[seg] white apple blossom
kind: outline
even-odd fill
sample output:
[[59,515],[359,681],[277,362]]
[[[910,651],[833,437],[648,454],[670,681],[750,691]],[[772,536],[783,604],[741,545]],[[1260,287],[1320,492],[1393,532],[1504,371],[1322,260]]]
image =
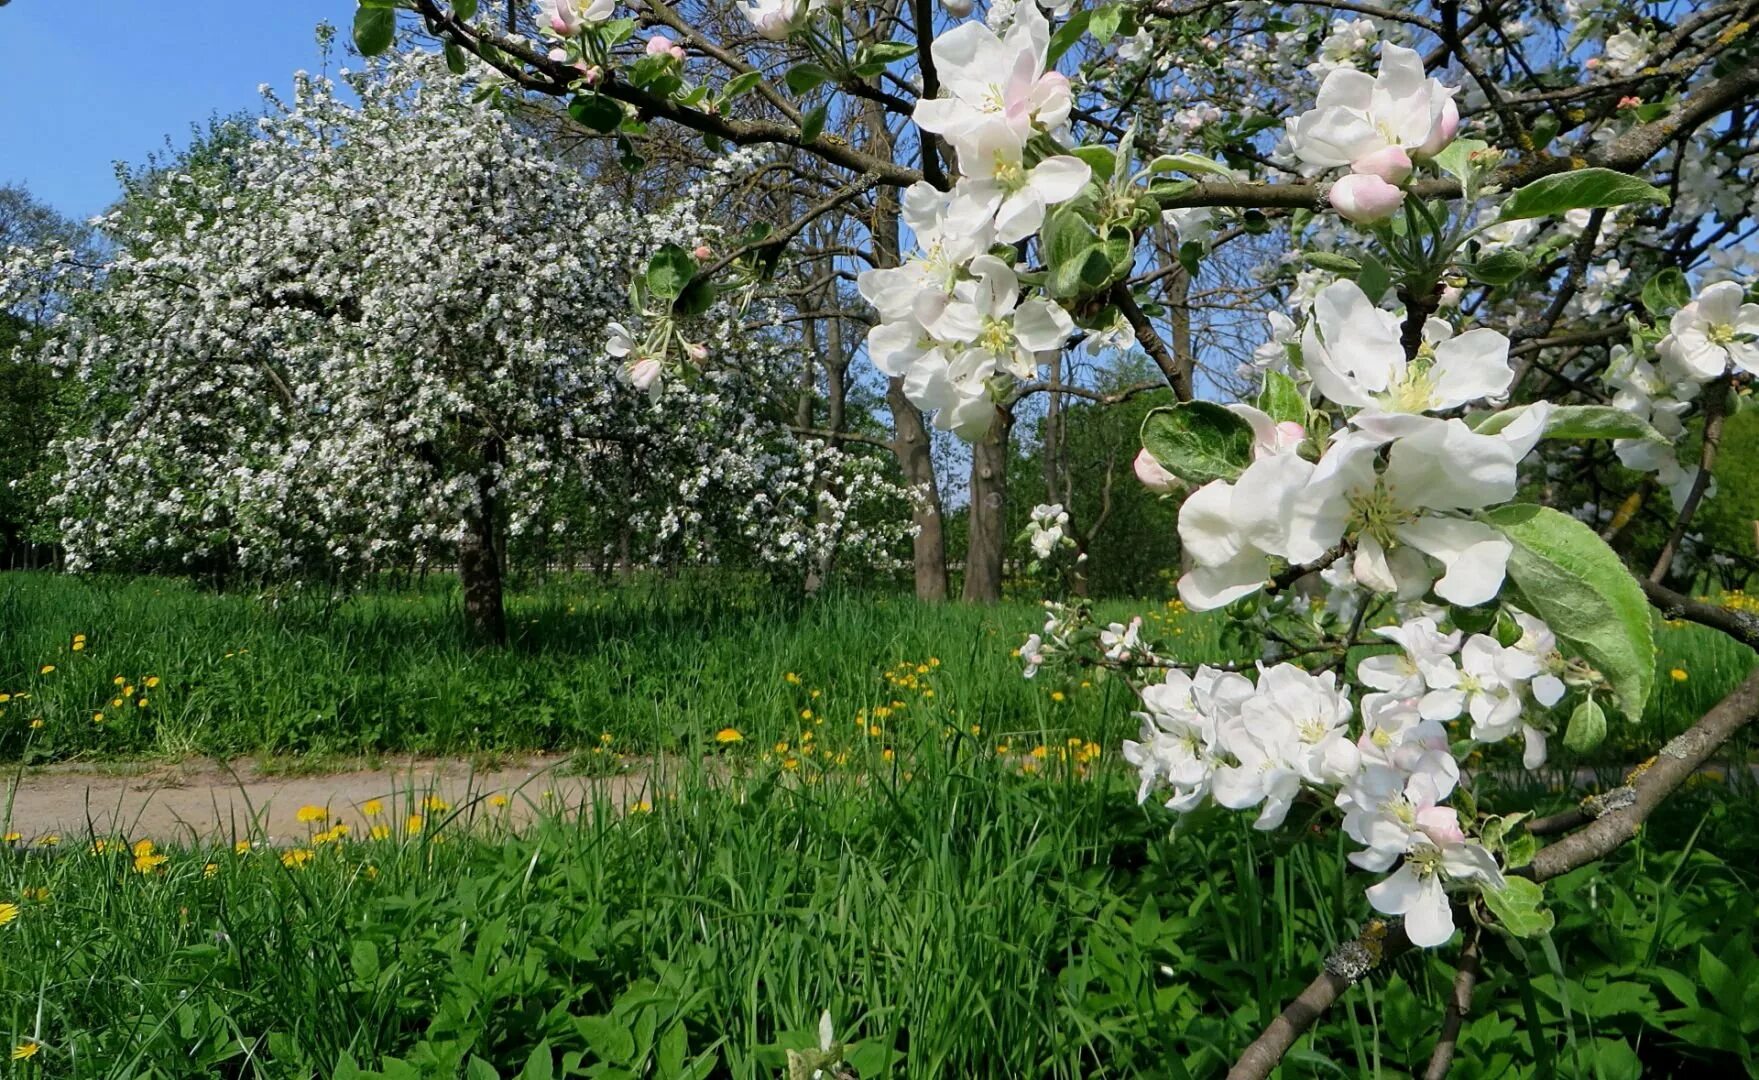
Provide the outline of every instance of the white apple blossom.
[[1443,881],[1477,882],[1491,889],[1501,889],[1505,882],[1493,856],[1478,843],[1465,839],[1450,811],[1432,815],[1423,831],[1427,841],[1415,843],[1397,872],[1366,891],[1372,907],[1385,914],[1403,916],[1407,936],[1418,947],[1433,947],[1446,943],[1455,928]]
[[1674,314],[1669,325],[1670,333],[1659,348],[1663,355],[1703,382],[1719,378],[1730,366],[1749,374],[1759,374],[1759,304],[1744,302],[1744,289],[1736,282],[1720,282],[1706,287],[1697,297]]
[[1288,121],[1288,133],[1292,151],[1305,164],[1318,168],[1349,166],[1389,147],[1397,147],[1414,156],[1438,153],[1452,139],[1459,122],[1458,108],[1453,101],[1454,90],[1429,77],[1418,52],[1385,42],[1377,77],[1345,67],[1331,71],[1322,83],[1314,109]]

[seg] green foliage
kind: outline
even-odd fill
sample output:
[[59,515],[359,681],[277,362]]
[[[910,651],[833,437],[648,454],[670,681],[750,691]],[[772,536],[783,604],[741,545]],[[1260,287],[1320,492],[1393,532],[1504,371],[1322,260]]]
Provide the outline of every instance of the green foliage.
[[[1661,441],[1662,437],[1649,423],[1627,411],[1603,405],[1563,405],[1552,407],[1546,417],[1543,438],[1563,440],[1606,439],[1645,439]],[[1518,406],[1473,418],[1473,427],[1479,434],[1490,435],[1504,430],[1533,406]]]
[[1610,208],[1633,204],[1654,204],[1667,205],[1670,200],[1666,192],[1634,176],[1605,168],[1586,168],[1549,175],[1519,188],[1503,204],[1498,218],[1503,221],[1554,216],[1576,209]]
[[1519,594],[1519,602],[1550,626],[1564,646],[1589,661],[1608,680],[1623,712],[1633,719],[1641,716],[1654,682],[1654,644],[1650,610],[1642,590],[1614,551],[1589,527],[1557,510],[1526,504],[1511,504],[1482,514],[1481,519],[1499,530],[1515,545],[1508,563],[1508,575]]
[[1216,480],[1234,480],[1250,462],[1253,434],[1246,420],[1221,405],[1206,401],[1189,401],[1155,409],[1144,419],[1141,432],[1142,444],[1167,471],[1189,483],[1200,485]]
[[364,0],[355,13],[352,29],[353,40],[358,50],[366,57],[376,56],[389,48],[395,36],[396,20],[396,9],[382,5],[372,5]]

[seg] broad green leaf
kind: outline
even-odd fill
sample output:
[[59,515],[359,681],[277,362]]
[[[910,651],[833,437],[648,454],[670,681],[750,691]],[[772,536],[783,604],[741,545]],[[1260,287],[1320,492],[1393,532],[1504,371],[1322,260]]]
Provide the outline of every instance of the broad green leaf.
[[628,1063],[634,1053],[635,1043],[633,1035],[628,1028],[612,1019],[604,1016],[575,1017],[574,1022],[577,1030],[594,1054],[606,1061],[619,1064]]
[[1108,230],[1103,243],[1109,263],[1109,274],[1106,282],[1127,276],[1134,265],[1135,252],[1134,235],[1126,228],[1114,226]]
[[1530,264],[1526,256],[1517,250],[1503,249],[1465,266],[1466,273],[1476,281],[1495,286],[1505,285],[1516,280],[1528,270]]
[[[1548,439],[1571,440],[1594,439],[1642,439],[1661,441],[1664,437],[1647,422],[1633,414],[1610,406],[1582,405],[1578,406],[1555,406],[1550,411],[1543,436]],[[1518,406],[1477,417],[1470,424],[1478,434],[1491,435],[1502,431],[1528,410],[1532,406]]]
[[1362,264],[1354,258],[1328,252],[1305,252],[1302,257],[1308,264],[1320,269],[1353,277],[1361,272]]
[[1092,13],[1086,9],[1075,13],[1057,29],[1050,40],[1045,64],[1047,69],[1054,67],[1058,61],[1086,32]]
[[1379,260],[1370,254],[1364,254],[1361,260],[1361,268],[1357,278],[1357,283],[1371,303],[1378,304],[1392,284],[1391,274]]
[[1654,681],[1654,640],[1650,613],[1642,589],[1616,554],[1589,526],[1561,512],[1530,504],[1513,504],[1482,513],[1480,519],[1503,533],[1513,544],[1507,572],[1531,613],[1548,623],[1562,643],[1596,668],[1610,683],[1620,708],[1632,722],[1641,717]]
[[1504,203],[1498,219],[1503,221],[1554,216],[1576,209],[1608,208],[1638,203],[1666,204],[1670,201],[1666,192],[1638,178],[1606,168],[1587,168],[1546,176],[1514,191]]
[[1087,250],[1097,242],[1097,236],[1076,204],[1065,203],[1054,210],[1048,217],[1041,235],[1040,244],[1044,259],[1053,272],[1068,263],[1077,263]]
[[465,1072],[465,1080],[500,1080],[499,1073],[493,1065],[485,1060],[473,1054],[469,1060]]
[[880,74],[892,63],[915,54],[916,45],[898,41],[886,41],[862,47],[857,53],[853,69],[855,74],[865,78]]
[[1606,718],[1602,709],[1590,696],[1582,702],[1573,710],[1566,729],[1564,740],[1566,747],[1578,753],[1590,750],[1602,743],[1606,733]]
[[541,1040],[533,1049],[516,1080],[552,1080],[554,1073],[554,1062],[552,1050],[548,1040]]
[[699,276],[691,279],[673,303],[673,311],[680,316],[697,316],[703,314],[713,306],[718,294],[716,286],[710,281]]
[[447,42],[443,50],[445,62],[449,71],[455,75],[464,75],[468,68],[466,55],[464,51],[451,42]]
[[578,95],[570,102],[568,109],[570,116],[579,123],[593,130],[604,132],[613,131],[621,122],[624,116],[621,107],[612,99],[596,93]]
[[1205,401],[1191,401],[1154,409],[1146,415],[1141,431],[1142,444],[1163,468],[1189,483],[1200,485],[1216,480],[1234,480],[1251,460],[1253,435],[1247,421],[1219,404]]
[[1089,30],[1098,44],[1103,45],[1107,44],[1120,28],[1125,11],[1124,4],[1111,4],[1093,11],[1089,25]]
[[1469,172],[1468,160],[1471,154],[1488,148],[1489,144],[1480,140],[1457,138],[1432,159],[1434,164],[1444,172],[1460,180],[1465,180]]
[[1266,373],[1264,384],[1257,401],[1257,407],[1277,422],[1292,422],[1305,425],[1308,419],[1308,402],[1306,396],[1292,378],[1281,372],[1271,371]]
[[1087,164],[1100,181],[1109,180],[1114,174],[1117,161],[1116,154],[1107,147],[1095,145],[1076,146],[1069,153]]
[[788,70],[784,78],[785,84],[790,92],[797,96],[804,95],[823,83],[832,79],[831,73],[822,66],[812,63],[802,63]]
[[1195,153],[1161,154],[1147,164],[1148,175],[1155,175],[1165,172],[1181,172],[1193,174],[1207,174],[1232,178],[1233,171],[1225,164]]
[[665,244],[649,260],[645,276],[647,287],[652,294],[663,299],[674,300],[680,296],[696,274],[697,264],[692,254],[678,244]]
[[750,71],[736,76],[728,81],[723,87],[721,93],[721,101],[731,101],[753,89],[762,79],[762,72],[756,71]]
[[802,121],[801,128],[801,145],[809,145],[815,141],[822,132],[828,114],[826,105],[821,104],[806,114]]
[[1507,930],[1518,937],[1537,937],[1550,931],[1555,921],[1551,912],[1544,907],[1544,893],[1541,886],[1528,878],[1511,876],[1506,879],[1505,887],[1500,890],[1484,888],[1482,894],[1487,905]]
[[376,56],[387,50],[395,37],[396,13],[392,8],[363,6],[357,9],[353,22],[352,35],[357,49],[365,56]]
[[1669,267],[1660,271],[1645,282],[1641,292],[1642,303],[1650,314],[1658,317],[1676,310],[1690,301],[1691,291],[1685,275],[1679,268]]
[[467,21],[475,18],[478,8],[478,0],[454,0],[452,5],[454,13],[460,20]]

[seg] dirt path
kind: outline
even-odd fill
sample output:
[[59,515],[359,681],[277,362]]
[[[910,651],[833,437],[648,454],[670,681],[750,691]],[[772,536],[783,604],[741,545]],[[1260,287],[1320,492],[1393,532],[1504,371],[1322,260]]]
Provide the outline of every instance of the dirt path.
[[[413,813],[435,824],[456,810],[475,817],[494,816],[519,824],[541,813],[578,808],[600,800],[623,810],[652,797],[651,765],[602,778],[559,774],[565,758],[535,755],[502,761],[485,770],[460,759],[400,759],[369,768],[315,775],[263,775],[254,762],[197,761],[149,768],[58,766],[22,770],[4,778],[4,832],[20,834],[17,843],[35,844],[48,835],[70,840],[94,835],[152,839],[160,843],[252,838],[278,844],[298,843],[323,825],[298,820],[301,807],[325,807],[328,824],[345,823],[355,835],[366,834],[374,823],[402,823]],[[379,813],[369,818],[363,808],[376,799]]]

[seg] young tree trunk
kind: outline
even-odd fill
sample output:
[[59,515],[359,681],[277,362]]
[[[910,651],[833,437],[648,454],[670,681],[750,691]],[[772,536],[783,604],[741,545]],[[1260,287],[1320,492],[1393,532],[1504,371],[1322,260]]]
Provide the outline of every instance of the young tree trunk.
[[1000,600],[1006,539],[1006,481],[1009,440],[1013,418],[1008,410],[998,410],[998,415],[985,436],[971,447],[972,459],[970,479],[969,534],[962,598],[967,602],[994,603]]
[[[834,434],[842,433],[845,420],[847,387],[845,378],[849,357],[845,349],[841,318],[832,317],[826,321],[825,346],[822,363],[826,378],[826,430]],[[836,545],[828,542],[815,559],[806,577],[805,589],[808,594],[817,594],[829,580],[834,566]],[[821,501],[815,509],[815,525],[825,527],[831,522],[831,512]],[[822,476],[815,486],[815,499],[829,488],[829,479]],[[836,301],[834,287],[827,299],[834,307]]]
[[[464,534],[459,546],[459,572],[466,620],[473,633],[483,641],[496,645],[504,645],[507,639],[504,605],[501,547],[498,543],[493,473],[486,462],[484,470],[478,477],[478,501],[466,520]],[[491,445],[485,457],[490,464],[498,458],[498,447]]]
[[892,414],[894,432],[893,447],[907,484],[912,490],[912,519],[917,531],[913,540],[913,561],[916,598],[923,601],[937,602],[946,601],[949,591],[941,501],[934,469],[928,430],[921,413],[904,395],[902,377],[888,379],[887,402]]

